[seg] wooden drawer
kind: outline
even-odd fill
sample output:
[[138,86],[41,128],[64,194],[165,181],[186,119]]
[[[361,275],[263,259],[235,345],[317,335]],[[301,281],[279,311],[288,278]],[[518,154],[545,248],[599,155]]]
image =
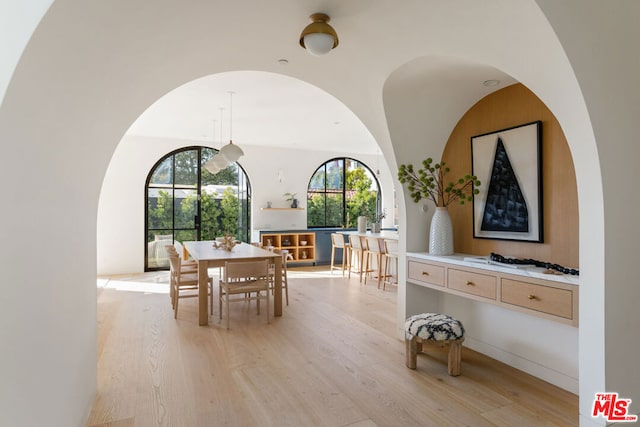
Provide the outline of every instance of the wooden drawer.
[[486,298],[496,300],[497,296],[497,280],[496,276],[482,274],[449,268],[448,271],[448,276],[447,280],[448,288],[462,292]]
[[415,281],[444,287],[444,267],[410,260],[408,262],[408,278]]
[[573,292],[569,290],[519,281],[503,278],[501,282],[501,301],[505,303],[514,305],[541,312],[569,319],[573,319]]

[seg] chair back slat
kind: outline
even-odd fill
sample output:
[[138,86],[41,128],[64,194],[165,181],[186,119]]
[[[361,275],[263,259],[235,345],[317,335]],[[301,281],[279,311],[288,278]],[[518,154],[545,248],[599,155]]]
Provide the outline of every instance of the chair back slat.
[[384,242],[387,254],[397,255],[398,253],[398,241],[394,239],[385,239]]
[[353,249],[362,249],[362,246],[361,237],[356,235],[350,235],[349,238],[350,244]]
[[336,247],[344,248],[345,244],[344,235],[340,233],[332,233],[331,236],[332,244]]
[[373,237],[367,237],[366,239],[367,243],[368,251],[376,253],[383,253],[384,251],[384,240]]
[[268,277],[268,263],[267,259],[262,261],[257,261],[235,262],[227,261],[225,264],[225,278],[229,281],[235,281],[232,279],[262,278]]

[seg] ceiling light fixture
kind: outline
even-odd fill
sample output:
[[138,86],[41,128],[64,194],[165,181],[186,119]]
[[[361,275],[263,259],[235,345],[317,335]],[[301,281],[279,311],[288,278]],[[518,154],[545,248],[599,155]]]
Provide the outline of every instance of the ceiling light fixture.
[[[213,143],[213,147],[216,151],[211,159],[206,162],[204,166],[210,173],[215,174],[227,168],[228,164],[227,160],[220,154],[220,149],[215,148],[218,144],[216,143],[215,136],[215,120],[213,120],[214,125],[213,134],[214,132]],[[224,107],[220,107],[220,128],[219,141],[223,141],[223,115]]]
[[330,17],[323,13],[315,13],[309,16],[313,22],[304,28],[300,37],[300,45],[314,55],[318,56],[325,55],[333,49],[338,46],[339,41],[336,31],[327,23],[330,21]]
[[501,83],[500,80],[495,79],[491,79],[489,80],[485,80],[483,83],[483,85],[487,87],[491,87],[499,85]]
[[[211,159],[210,159],[204,164],[204,168],[214,175],[226,168],[226,162],[223,157],[218,154],[220,153],[214,153]],[[216,121],[213,119],[213,139],[212,137],[213,143],[212,148],[216,146],[215,135],[215,125]]]
[[238,145],[234,145],[232,141],[232,117],[233,113],[232,106],[232,99],[234,92],[230,91],[230,142],[226,145],[222,147],[219,154],[230,164],[238,161],[238,160],[244,153],[242,149]]

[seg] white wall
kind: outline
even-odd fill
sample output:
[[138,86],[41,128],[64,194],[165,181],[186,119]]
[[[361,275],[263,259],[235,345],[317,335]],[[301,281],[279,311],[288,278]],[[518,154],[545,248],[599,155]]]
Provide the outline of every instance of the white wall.
[[27,2],[22,2],[10,0],[0,0],[0,52],[3,52],[0,56],[0,105],[10,80],[12,74],[25,47],[35,28],[53,1],[54,0],[31,0]]
[[[629,0],[606,2],[595,0],[564,2],[538,0],[559,38],[576,73],[592,123],[592,130],[598,143],[599,165],[585,162],[579,149],[572,148],[578,179],[581,227],[580,268],[591,279],[581,287],[580,368],[581,391],[580,402],[583,425],[595,423],[589,416],[595,391],[614,391],[632,400],[631,412],[640,414],[640,371],[637,367],[637,356],[640,352],[640,311],[636,308],[640,297],[640,288],[636,281],[640,232],[636,219],[640,204],[637,194],[637,182],[633,177],[640,155],[640,146],[637,142],[637,120],[640,115],[640,57],[637,53],[637,45],[640,35],[637,19],[640,14],[640,2]],[[590,131],[583,128],[574,128],[569,116],[559,115],[560,123],[575,145],[582,144],[581,137]],[[593,209],[600,201],[593,196],[601,188],[605,210],[601,219],[599,209]],[[601,221],[605,224],[604,230],[590,226]]]
[[[175,149],[199,144],[193,141],[125,136],[114,153],[103,182],[98,211],[97,232],[97,270],[99,275],[127,274],[144,271],[144,225],[145,181],[150,170],[159,159]],[[252,188],[252,229],[306,229],[306,211],[263,211],[259,209],[271,200],[273,207],[288,207],[283,193],[296,192],[300,199],[300,206],[305,208],[305,196],[308,183],[314,171],[328,159],[345,155],[334,152],[289,150],[273,147],[262,147],[237,143],[241,145],[245,153],[239,162],[249,177]],[[353,154],[348,156],[367,164],[374,172],[378,164],[380,168],[383,204],[389,213],[393,212],[393,188],[392,179],[383,157]],[[384,224],[393,225],[392,218],[387,218]]]
[[[249,2],[254,13],[247,15],[247,2],[92,2],[56,0],[30,40],[13,73],[12,60],[3,63],[3,76],[12,76],[0,107],[0,141],[5,161],[0,171],[0,180],[7,184],[0,220],[5,226],[0,252],[3,309],[0,313],[1,364],[0,409],[4,421],[14,425],[83,425],[96,385],[96,314],[95,295],[97,207],[101,186],[112,152],[133,120],[159,96],[187,81],[218,71],[253,69],[284,73],[303,79],[335,95],[361,118],[388,156],[404,164],[424,151],[426,137],[430,151],[438,153],[438,140],[471,104],[460,103],[458,111],[442,110],[423,118],[426,123],[405,129],[406,138],[389,139],[381,88],[392,71],[412,59],[438,53],[492,66],[507,73],[532,89],[557,117],[570,145],[576,169],[580,208],[581,327],[580,332],[580,400],[583,425],[591,424],[589,409],[594,392],[610,390],[640,403],[640,370],[636,369],[640,343],[633,334],[640,329],[639,288],[635,283],[639,234],[636,218],[640,203],[635,196],[637,183],[628,177],[636,170],[640,147],[636,142],[640,102],[638,51],[640,3],[635,0],[604,2],[597,0],[501,0],[446,2],[415,0],[395,3],[373,0],[354,14],[337,6],[342,16],[333,20],[341,35],[341,47],[324,58],[311,58],[290,39],[302,26],[293,16],[308,16],[308,5],[292,0],[278,0],[278,4]],[[402,239],[417,241],[407,227],[426,228],[410,203],[401,208]],[[13,27],[1,27],[3,38],[17,53],[25,37],[14,37]],[[449,85],[442,94],[430,98],[434,105],[443,105],[461,92]],[[361,31],[379,18],[382,10],[389,32]],[[37,267],[28,254],[34,251],[56,255],[36,264],[42,274],[30,274]],[[245,30],[272,21],[272,30],[255,38]],[[410,103],[396,111],[395,116],[414,115]],[[291,65],[285,72],[276,61],[285,53]],[[43,9],[29,11],[29,21],[36,22]],[[218,43],[222,36],[234,43]]]

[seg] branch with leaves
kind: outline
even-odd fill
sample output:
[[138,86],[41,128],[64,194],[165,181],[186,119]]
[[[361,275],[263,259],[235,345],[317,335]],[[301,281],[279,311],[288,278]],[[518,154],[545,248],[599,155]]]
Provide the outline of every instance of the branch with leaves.
[[436,207],[446,207],[450,204],[456,201],[463,205],[466,201],[471,202],[474,196],[480,192],[477,188],[482,183],[474,176],[467,174],[454,182],[452,181],[445,185],[445,175],[451,171],[444,162],[434,163],[432,158],[428,158],[422,162],[422,168],[415,171],[412,164],[400,165],[398,172],[398,179],[403,184],[408,183],[407,187],[414,202],[418,202],[424,198],[432,200]]

